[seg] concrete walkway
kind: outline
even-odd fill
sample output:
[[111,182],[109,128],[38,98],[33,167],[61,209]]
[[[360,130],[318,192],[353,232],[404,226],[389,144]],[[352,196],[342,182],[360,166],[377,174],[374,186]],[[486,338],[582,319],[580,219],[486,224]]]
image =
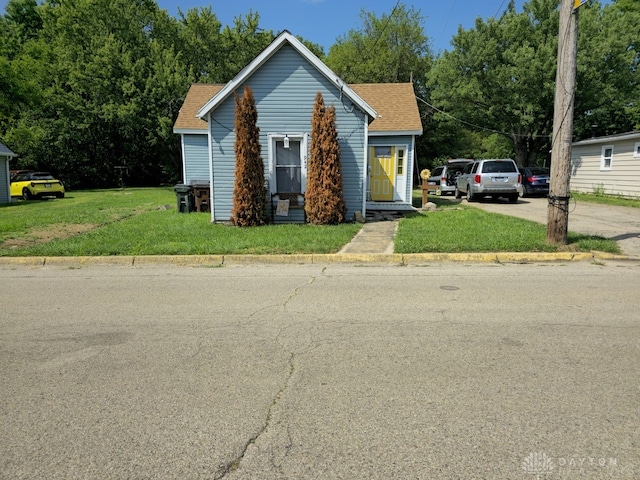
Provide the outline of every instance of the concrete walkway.
[[363,224],[362,228],[354,238],[339,251],[339,254],[392,254],[394,251],[394,239],[398,226],[398,219],[394,220],[378,221]]

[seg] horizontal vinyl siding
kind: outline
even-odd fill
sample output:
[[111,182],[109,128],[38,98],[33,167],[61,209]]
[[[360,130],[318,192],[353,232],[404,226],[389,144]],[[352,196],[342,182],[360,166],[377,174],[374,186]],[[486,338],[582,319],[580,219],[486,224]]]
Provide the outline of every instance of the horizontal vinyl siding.
[[[571,179],[571,190],[579,192],[590,193],[603,190],[605,194],[635,197],[640,197],[640,158],[634,158],[633,151],[635,140],[595,144],[574,146],[572,150]],[[613,155],[610,170],[601,170],[601,160],[602,148],[606,145],[613,145]]]
[[[316,93],[320,90],[327,106],[336,105],[336,122],[340,142],[344,197],[348,211],[346,219],[353,219],[355,211],[361,210],[363,201],[364,123],[365,114],[354,108],[350,102],[341,103],[340,92],[310,64],[290,46],[284,45],[274,56],[249,78],[247,83],[252,89],[256,103],[263,159],[265,167],[265,177],[269,179],[268,134],[287,133],[311,133],[311,119]],[[224,221],[230,218],[232,203],[235,163],[233,142],[235,135],[228,131],[234,128],[234,100],[232,96],[213,112],[216,121],[210,122],[213,136],[213,153],[216,221]],[[244,84],[237,91],[238,95],[242,95]]]
[[209,165],[208,138],[206,132],[203,134],[187,134],[183,135],[183,140],[184,158],[189,160],[185,164],[185,176],[184,181],[186,184],[209,182]]
[[[211,121],[212,147],[213,195],[212,201],[214,206],[215,221],[230,221],[233,202],[233,193],[235,177],[235,159],[234,146],[235,136],[233,132],[235,109],[234,100],[232,96],[214,112],[216,121]],[[262,150],[264,156],[264,144]]]
[[0,157],[0,204],[10,202],[10,184],[8,162],[5,158]]

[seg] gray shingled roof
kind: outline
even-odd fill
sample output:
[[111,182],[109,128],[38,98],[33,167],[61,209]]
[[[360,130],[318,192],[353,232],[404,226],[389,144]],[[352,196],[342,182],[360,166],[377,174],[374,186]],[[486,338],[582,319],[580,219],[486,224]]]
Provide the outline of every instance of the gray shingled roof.
[[13,157],[18,156],[13,152],[7,147],[4,144],[0,143],[0,156],[4,156]]

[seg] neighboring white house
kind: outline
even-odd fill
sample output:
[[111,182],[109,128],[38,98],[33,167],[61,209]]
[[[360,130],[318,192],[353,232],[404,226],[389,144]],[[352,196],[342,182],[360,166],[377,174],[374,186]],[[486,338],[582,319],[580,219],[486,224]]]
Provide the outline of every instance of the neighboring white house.
[[10,189],[10,183],[9,160],[17,155],[0,142],[0,204],[11,202]]
[[[422,133],[422,124],[412,83],[347,85],[291,33],[284,31],[227,85],[192,85],[174,126],[174,133],[181,135],[183,163],[183,184],[210,184],[212,221],[228,221],[232,210],[235,167],[234,141],[235,93],[242,95],[244,85],[249,85],[255,96],[267,187],[272,195],[304,193],[306,181],[306,163],[309,152],[312,114],[316,93],[322,93],[326,106],[334,105],[340,146],[344,196],[347,209],[347,219],[352,220],[358,211],[364,216],[367,210],[412,210],[412,189],[415,166],[415,138]],[[302,211],[298,211],[280,221],[303,222]]]
[[594,138],[572,143],[571,174],[570,186],[572,191],[587,193],[600,193],[640,198],[640,130],[623,134]]

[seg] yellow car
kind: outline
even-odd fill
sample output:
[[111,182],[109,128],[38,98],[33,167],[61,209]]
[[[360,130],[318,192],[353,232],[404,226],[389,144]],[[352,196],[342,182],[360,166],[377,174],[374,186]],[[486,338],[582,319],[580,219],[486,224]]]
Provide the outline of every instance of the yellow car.
[[64,186],[62,182],[54,178],[54,176],[47,172],[29,172],[15,175],[11,180],[10,189],[10,193],[12,197],[21,197],[26,200],[29,200],[37,198],[50,197],[64,198],[65,192]]

